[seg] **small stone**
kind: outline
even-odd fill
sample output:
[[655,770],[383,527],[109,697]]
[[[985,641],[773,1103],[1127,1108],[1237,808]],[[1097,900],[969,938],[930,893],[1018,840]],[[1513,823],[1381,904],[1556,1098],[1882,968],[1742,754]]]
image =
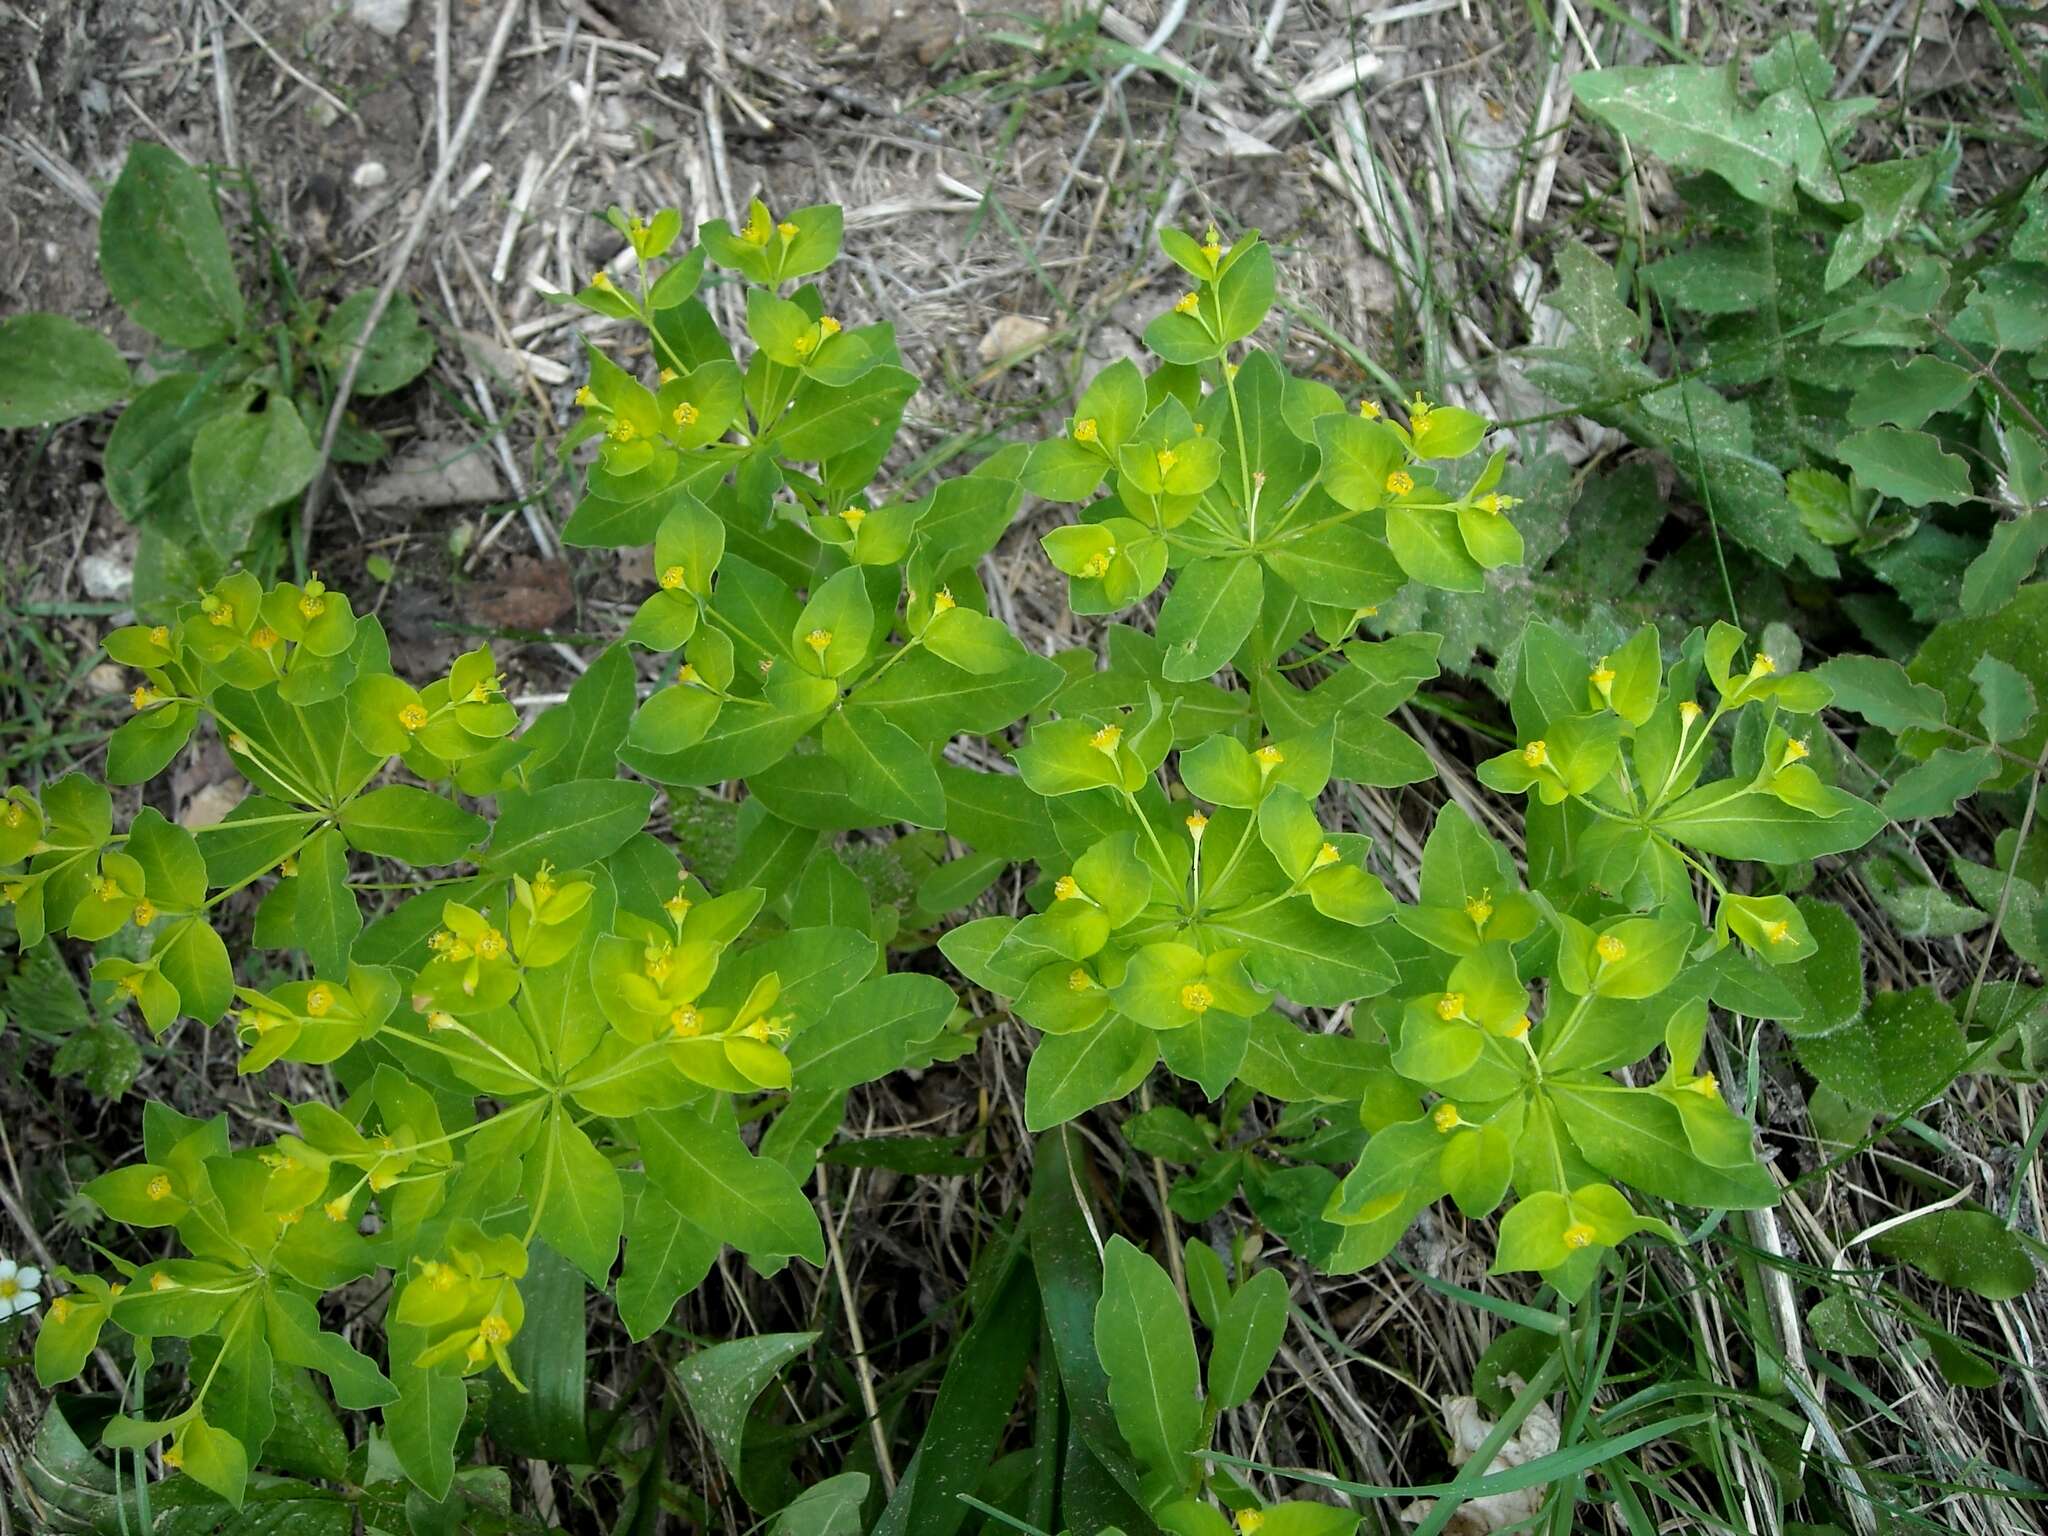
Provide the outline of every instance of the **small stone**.
[[124,601],[130,596],[133,584],[133,567],[125,560],[101,552],[82,557],[78,566],[79,579],[89,597],[103,601]]
[[383,186],[390,179],[387,169],[381,161],[367,160],[357,166],[351,176],[351,185],[360,190],[368,190]]
[[983,364],[992,364],[1018,357],[1044,340],[1051,332],[1051,327],[1043,321],[1027,316],[1012,314],[999,317],[985,334],[978,346],[978,354]]
[[179,824],[189,831],[218,824],[239,804],[246,790],[232,781],[220,781],[203,786],[192,798],[179,818]]
[[127,670],[116,664],[108,662],[94,666],[86,675],[85,684],[90,691],[101,696],[108,696],[128,692],[131,687]]
[[409,22],[413,0],[351,0],[350,11],[353,20],[387,38],[396,38]]

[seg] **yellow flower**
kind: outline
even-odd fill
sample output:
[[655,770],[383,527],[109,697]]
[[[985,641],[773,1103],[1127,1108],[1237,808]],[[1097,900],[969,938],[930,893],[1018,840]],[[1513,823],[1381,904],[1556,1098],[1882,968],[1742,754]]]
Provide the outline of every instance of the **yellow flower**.
[[1688,1086],[1694,1092],[1708,1099],[1718,1100],[1720,1096],[1716,1077],[1711,1071],[1694,1079]]
[[428,1032],[436,1032],[457,1027],[457,1021],[453,1015],[443,1010],[433,1010],[426,1015],[425,1021]]
[[69,1297],[58,1297],[49,1305],[48,1314],[50,1322],[61,1326],[68,1321],[72,1307]]
[[1359,415],[1366,420],[1376,420],[1381,419],[1384,413],[1381,405],[1375,400],[1360,400],[1359,407]]
[[1414,480],[1405,470],[1395,470],[1386,477],[1385,488],[1389,494],[1398,496],[1407,494],[1414,489]]
[[1121,727],[1116,725],[1106,725],[1094,733],[1090,738],[1090,744],[1102,753],[1114,755],[1119,745],[1122,733]]
[[579,387],[574,397],[574,403],[583,407],[591,407],[598,404],[597,397],[589,385]]
[[686,686],[695,685],[699,680],[699,676],[693,664],[686,662],[680,666],[677,676],[678,684]]
[[1616,673],[1607,664],[1607,658],[1602,657],[1599,665],[1589,673],[1589,681],[1604,695],[1610,690],[1616,678]]
[[812,352],[817,344],[818,339],[814,334],[806,333],[797,336],[791,343],[793,349],[800,357],[807,356]]
[[298,610],[303,617],[309,620],[317,618],[324,614],[326,606],[324,585],[316,579],[308,581],[297,603]]
[[701,1015],[693,1006],[684,1005],[674,1009],[670,1015],[670,1024],[675,1035],[679,1038],[693,1038],[701,1032]]
[[1189,291],[1181,296],[1173,306],[1173,311],[1178,314],[1185,315],[1192,315],[1197,311],[1199,304],[1199,295],[1193,291]]
[[325,983],[314,985],[305,998],[305,1010],[308,1015],[316,1018],[325,1016],[332,1008],[334,1001],[333,992]]
[[157,625],[150,630],[148,638],[152,644],[159,648],[168,648],[170,637],[170,631],[167,625]]
[[1268,744],[1257,749],[1253,755],[1255,760],[1263,775],[1268,773],[1285,762],[1285,755],[1282,749],[1276,745]]
[[1431,1119],[1434,1126],[1441,1133],[1448,1133],[1464,1123],[1455,1104],[1445,1101],[1438,1104],[1432,1112]]
[[1256,1536],[1266,1524],[1266,1518],[1263,1512],[1253,1509],[1239,1510],[1235,1517],[1235,1523],[1240,1536]]
[[1796,762],[1808,756],[1810,749],[1806,741],[1802,739],[1788,739],[1786,743],[1785,752],[1787,762]]
[[1213,1004],[1214,999],[1212,989],[1204,982],[1196,981],[1186,985],[1181,989],[1180,998],[1181,1005],[1186,1009],[1197,1014],[1205,1013]]
[[1200,841],[1209,822],[1209,818],[1204,814],[1198,812],[1189,815],[1186,819],[1185,824],[1191,836],[1196,842]]
[[1476,927],[1483,928],[1493,914],[1494,908],[1490,901],[1490,890],[1477,897],[1467,899],[1464,905],[1464,911]]
[[1338,861],[1340,857],[1340,852],[1334,844],[1326,841],[1321,844],[1313,860],[1312,868],[1321,868]]
[[161,1458],[163,1465],[174,1470],[182,1468],[184,1458],[181,1449],[178,1445],[174,1444],[162,1452]]
[[1679,711],[1683,727],[1688,729],[1698,718],[1702,712],[1701,707],[1691,699],[1680,702]]
[[798,227],[792,222],[786,220],[777,224],[776,231],[785,241],[792,240],[798,235]]
[[1054,894],[1056,900],[1063,901],[1078,898],[1083,894],[1075,879],[1071,874],[1060,876],[1055,883]]
[[1159,449],[1155,457],[1159,473],[1163,476],[1170,472],[1178,462],[1178,455],[1171,449]]
[[208,612],[209,621],[216,627],[227,627],[235,623],[235,614],[232,604],[222,601]]
[[[250,645],[260,651],[270,651],[278,642],[280,637],[272,627],[266,624],[258,624],[248,636]],[[307,600],[302,598],[300,606],[303,608]],[[324,599],[321,606],[324,612]],[[307,615],[311,617],[318,615]]]
[[1088,990],[1094,985],[1093,979],[1084,968],[1076,967],[1070,973],[1068,981],[1069,989],[1077,992]]
[[660,383],[665,384],[674,380],[678,375],[674,368],[664,367],[659,372],[658,379]]
[[631,419],[620,417],[613,422],[608,434],[612,440],[621,444],[632,441],[636,435],[636,429]]
[[1220,260],[1223,250],[1219,231],[1212,225],[1207,228],[1204,242],[1201,248],[1204,255],[1212,266]]
[[408,703],[401,708],[397,716],[398,723],[408,732],[416,732],[429,722],[429,713],[421,703],[415,701]]
[[1465,995],[1456,991],[1442,995],[1435,1005],[1435,1010],[1439,1018],[1446,1021],[1454,1020],[1463,1016],[1465,1011]]
[[601,269],[592,276],[590,286],[602,292],[613,293],[617,291],[613,281],[608,272]]
[[842,331],[842,325],[836,318],[830,315],[820,316],[817,326],[821,340],[829,339]]
[[868,515],[866,508],[855,505],[849,507],[839,514],[851,532],[857,533]]
[[1109,568],[1114,548],[1094,554],[1085,562],[1079,574],[1085,578],[1095,579],[1103,577]]
[[700,412],[695,405],[687,401],[678,403],[672,413],[672,420],[677,427],[686,429],[692,426],[699,420]]
[[1765,926],[1764,931],[1767,942],[1774,944],[1794,942],[1789,920],[1780,919]]
[[503,956],[506,951],[506,942],[502,933],[496,928],[489,928],[476,943],[476,952],[479,959],[485,961],[493,961]]
[[1473,503],[1478,509],[1488,513],[1498,515],[1519,504],[1519,498],[1495,493],[1489,493],[1480,497]]
[[684,891],[680,889],[673,895],[663,902],[664,910],[674,922],[679,923],[683,921],[694,904]]
[[1591,1226],[1582,1222],[1574,1222],[1565,1229],[1562,1238],[1565,1247],[1569,1250],[1576,1251],[1586,1248],[1594,1241],[1596,1234]]
[[659,585],[663,591],[673,591],[681,589],[685,585],[686,577],[685,567],[680,564],[667,566],[659,575]]
[[822,628],[816,628],[805,637],[805,643],[820,657],[830,645],[833,638],[832,632]]
[[173,1193],[172,1183],[167,1175],[159,1173],[151,1178],[146,1185],[145,1192],[148,1198],[153,1201],[160,1201],[170,1198]]
[[1601,935],[1596,941],[1595,948],[1600,960],[1610,964],[1617,963],[1626,957],[1627,951],[1625,943],[1612,933]]
[[453,1287],[458,1277],[452,1267],[438,1260],[428,1260],[423,1263],[419,1278],[433,1289],[439,1291],[445,1291]]
[[1768,653],[1759,652],[1751,664],[1748,676],[1753,680],[1769,675],[1776,670],[1776,663]]
[[1536,739],[1528,743],[1522,750],[1521,755],[1525,765],[1533,769],[1544,767],[1548,763],[1547,743],[1542,739]]
[[954,609],[958,604],[951,594],[949,589],[942,587],[934,596],[932,603],[934,615],[941,614]]
[[348,1195],[339,1195],[328,1201],[323,1208],[325,1214],[330,1221],[338,1223],[346,1219],[348,1214],[350,1201]]
[[781,1019],[762,1018],[750,1022],[739,1032],[745,1037],[762,1043],[779,1042],[787,1038],[790,1032],[786,1023]]
[[741,231],[739,237],[746,242],[758,247],[764,247],[772,230],[769,217],[763,208],[756,204],[750,211],[747,223]]
[[151,1292],[161,1292],[175,1288],[177,1283],[171,1276],[164,1272],[158,1271],[151,1276],[150,1286]]
[[495,1313],[485,1317],[478,1326],[479,1338],[492,1346],[501,1345],[509,1341],[512,1336],[512,1329],[504,1317]]
[[94,893],[99,900],[111,902],[122,894],[119,884],[110,876],[102,876],[95,882]]
[[134,690],[131,696],[131,702],[133,709],[139,712],[146,709],[160,697],[148,685],[141,685]]
[[1436,407],[1422,397],[1418,390],[1407,405],[1412,430],[1420,430],[1425,424],[1429,416]]
[[1095,443],[1098,437],[1098,425],[1096,419],[1091,417],[1078,420],[1073,424],[1072,433],[1074,440],[1083,443]]
[[1532,1026],[1531,1021],[1527,1014],[1523,1014],[1505,1028],[1505,1032],[1508,1038],[1515,1039],[1520,1039],[1528,1034]]

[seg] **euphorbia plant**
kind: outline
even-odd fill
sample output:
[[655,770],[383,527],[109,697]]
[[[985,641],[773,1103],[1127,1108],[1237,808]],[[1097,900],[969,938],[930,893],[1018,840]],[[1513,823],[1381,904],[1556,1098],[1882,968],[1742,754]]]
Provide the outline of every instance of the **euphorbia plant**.
[[[253,792],[221,824],[192,833],[145,808],[117,833],[109,790],[80,774],[6,796],[0,855],[22,940],[111,941],[92,972],[104,999],[131,1001],[154,1032],[231,1017],[248,1073],[285,1060],[332,1071],[335,1094],[290,1105],[288,1131],[237,1151],[225,1123],[148,1110],[143,1161],[105,1173],[86,1192],[124,1224],[173,1229],[186,1255],[73,1278],[37,1350],[46,1382],[75,1373],[109,1321],[136,1340],[191,1339],[190,1390],[115,1421],[111,1444],[168,1442],[189,1475],[236,1500],[270,1433],[269,1372],[318,1370],[344,1408],[380,1411],[404,1473],[436,1499],[449,1490],[470,1377],[523,1385],[524,1313],[536,1266],[571,1264],[644,1338],[731,1244],[765,1271],[824,1251],[803,1180],[857,1085],[973,1048],[950,984],[891,957],[930,949],[1036,1030],[1024,1116],[1047,1128],[1134,1091],[1161,1059],[1222,1125],[1275,1098],[1298,1170],[1220,1153],[1207,1215],[1245,1178],[1315,1190],[1284,1235],[1326,1270],[1382,1258],[1423,1205],[1447,1193],[1473,1217],[1503,1205],[1499,1267],[1532,1269],[1576,1295],[1623,1237],[1669,1230],[1640,1198],[1727,1208],[1771,1199],[1746,1129],[1700,1066],[1710,1000],[1756,1013],[1784,1004],[1766,970],[1811,948],[1789,894],[1724,876],[1712,857],[1790,862],[1857,845],[1876,822],[1804,762],[1825,686],[1740,651],[1731,629],[1687,640],[1668,672],[1654,631],[1598,659],[1538,626],[1523,641],[1512,708],[1520,738],[1481,778],[1531,798],[1529,876],[1457,810],[1438,818],[1410,905],[1370,870],[1354,789],[1427,780],[1433,759],[1387,717],[1435,673],[1435,636],[1373,633],[1374,609],[1411,582],[1467,592],[1519,557],[1501,451],[1464,477],[1486,424],[1455,406],[1354,407],[1248,342],[1273,299],[1273,255],[1256,235],[1163,242],[1196,285],[1145,333],[1160,365],[1105,370],[1056,438],[1008,448],[914,499],[875,485],[914,385],[885,325],[843,325],[810,282],[837,254],[838,211],[753,206],[678,257],[679,219],[612,216],[635,272],[595,279],[574,301],[640,331],[616,359],[593,350],[574,442],[595,443],[570,541],[650,550],[635,618],[559,704],[523,724],[488,647],[423,680],[393,667],[382,628],[330,587],[225,576],[161,624],[115,630],[106,649],[141,678],[106,759],[112,784],[153,778],[200,729],[216,732]],[[1274,1327],[1275,1281],[1189,1259],[1212,1332],[1211,1381],[1130,1486],[1170,1529],[1213,1529],[1204,1491],[1262,1512],[1183,1465],[1271,1356],[1222,1344],[1240,1311]],[[1081,613],[1128,611],[1171,579],[1155,628],[1113,624],[1104,649],[1039,656],[994,615],[976,568],[1012,526],[1027,491],[1088,506],[1043,541]],[[321,1296],[372,1273],[390,1280],[383,1365],[322,1329]],[[696,295],[711,260],[746,285],[743,359]],[[1161,1282],[1119,1248],[1108,1331]],[[972,916],[980,896],[1014,868],[1029,911]],[[841,854],[888,858],[902,889],[879,893]],[[1732,772],[1719,773],[1717,726],[1733,718]],[[395,880],[361,881],[371,859],[404,866]],[[256,898],[246,945],[233,897]]]

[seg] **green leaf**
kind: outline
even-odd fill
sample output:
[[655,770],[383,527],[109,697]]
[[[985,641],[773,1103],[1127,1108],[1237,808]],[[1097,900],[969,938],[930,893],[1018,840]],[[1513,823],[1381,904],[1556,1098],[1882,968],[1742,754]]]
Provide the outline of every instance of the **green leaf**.
[[1921,1216],[1872,1238],[1871,1247],[1899,1259],[1941,1284],[1973,1293],[1992,1301],[2010,1301],[2032,1290],[2036,1279],[2035,1266],[2027,1245],[1988,1211],[1953,1207]]
[[1953,409],[1970,396],[1975,376],[1963,368],[1927,354],[1917,354],[1904,364],[1894,363],[1872,374],[1859,386],[1848,407],[1847,420],[1853,428],[1888,424],[1903,428],[1918,428],[1932,415]]
[[1693,1150],[1678,1108],[1665,1097],[1650,1089],[1627,1089],[1604,1081],[1595,1088],[1553,1082],[1547,1091],[1574,1143],[1595,1168],[1647,1193],[1683,1204],[1716,1209],[1760,1209],[1778,1203],[1777,1184],[1754,1160],[1738,1167],[1717,1167],[1703,1162]]
[[723,1244],[683,1217],[644,1175],[631,1175],[635,1190],[625,1224],[625,1263],[614,1290],[621,1319],[633,1340],[643,1340],[667,1322],[680,1298],[696,1288],[716,1262]]
[[233,411],[211,417],[197,431],[191,447],[190,478],[192,504],[199,540],[222,562],[231,560],[245,549],[262,514],[306,489],[318,464],[318,454],[298,411],[286,396],[271,393],[259,412]]
[[130,370],[108,338],[63,316],[25,313],[0,321],[0,430],[60,422],[100,411],[128,396],[131,387]]
[[1900,775],[1878,803],[1882,812],[1896,821],[1939,818],[1953,814],[1959,801],[1975,793],[2001,770],[1999,760],[1989,747],[1961,750],[1937,748],[1931,758]]
[[1876,808],[1840,790],[1824,790],[1827,801],[1838,808],[1834,816],[1823,818],[1785,804],[1775,796],[1731,780],[1701,786],[1678,799],[1654,818],[1654,830],[1701,851],[1728,858],[1787,864],[1860,847],[1881,829],[1885,819]]
[[558,1100],[546,1119],[539,1140],[525,1163],[525,1194],[536,1215],[538,1235],[585,1274],[593,1286],[603,1289],[609,1280],[624,1224],[624,1199],[619,1179],[611,1164],[574,1119],[567,1104]]
[[870,1485],[869,1475],[859,1472],[846,1472],[826,1479],[809,1487],[784,1507],[768,1536],[861,1536],[863,1509]]
[[300,853],[293,937],[311,960],[317,974],[334,979],[346,976],[350,949],[363,924],[362,913],[348,882],[347,846],[341,831],[331,827],[317,834]]
[[1833,690],[1835,706],[1858,714],[1873,724],[1895,733],[1911,728],[1938,729],[1945,723],[1946,707],[1940,691],[1913,680],[1898,663],[1885,658],[1865,655],[1844,655],[1813,669],[1813,674]]
[[1109,1381],[1109,1395],[1120,1431],[1153,1482],[1185,1489],[1198,1471],[1190,1455],[1203,1444],[1202,1403],[1193,1337],[1180,1297],[1162,1267],[1121,1236],[1113,1236],[1104,1253],[1103,1292],[1095,1317],[1095,1346]]
[[689,1109],[646,1111],[634,1117],[649,1178],[680,1214],[718,1240],[728,1242],[749,1255],[796,1255],[822,1266],[825,1246],[815,1213],[790,1174],[779,1163],[747,1153],[731,1123],[713,1124]]
[[929,752],[873,708],[849,707],[828,713],[820,736],[826,755],[845,772],[845,790],[856,803],[886,821],[900,821],[923,827],[942,827],[946,818],[944,793]]
[[1795,1044],[1801,1064],[1821,1082],[1858,1107],[1896,1117],[1912,1113],[1946,1090],[1965,1058],[1965,1044],[1951,1008],[1931,987],[1923,987],[1905,992],[1882,992],[1874,995],[1859,1018],[1823,1036],[1803,1038]]
[[1255,1270],[1225,1306],[1212,1331],[1214,1339],[1207,1369],[1209,1401],[1220,1411],[1227,1411],[1248,1402],[1269,1368],[1284,1335],[1288,1316],[1288,1288],[1284,1275],[1277,1269]]
[[1095,1106],[1124,1096],[1141,1083],[1158,1059],[1155,1033],[1122,1015],[1112,1014],[1095,1028],[1077,1033],[1045,1036],[1034,1049],[1026,1075],[1026,1126],[1035,1133],[1073,1119]]
[[1234,656],[1257,620],[1262,598],[1261,566],[1255,560],[1239,557],[1201,559],[1181,570],[1160,611],[1155,633],[1166,649],[1163,673],[1168,681],[1184,682],[1210,678]]
[[1385,421],[1346,415],[1328,415],[1315,419],[1315,436],[1324,456],[1320,480],[1324,489],[1339,506],[1355,512],[1383,506],[1388,497],[1387,478],[1405,462],[1405,448],[1399,433]]
[[492,1392],[487,1425],[500,1454],[586,1464],[591,1458],[586,1426],[588,1345],[584,1280],[573,1265],[543,1242],[531,1245],[526,1272],[518,1287],[526,1310],[525,1322],[508,1348],[514,1372],[529,1390]]
[[1837,452],[1862,484],[1917,509],[1936,503],[1955,505],[1969,499],[1973,491],[1967,462],[1941,448],[1939,441],[1927,433],[1877,426],[1842,439]]
[[1477,592],[1485,590],[1484,571],[1469,551],[1457,514],[1444,507],[1397,505],[1387,507],[1387,541],[1399,565],[1409,577],[1428,586],[1450,592]]
[[198,350],[226,340],[243,326],[245,310],[225,235],[206,179],[166,147],[141,141],[133,146],[101,213],[99,266],[110,293],[140,326],[174,346]]
[[1746,107],[1739,95],[1733,62],[1724,67],[1660,66],[1614,67],[1577,74],[1571,84],[1579,105],[1645,150],[1683,170],[1714,173],[1750,201],[1789,215],[1797,210],[1796,189],[1804,188],[1826,203],[1841,200],[1829,166],[1831,130],[1869,108],[1869,102],[1811,101],[1808,93],[1795,89],[1776,90],[1757,108]]
[[421,325],[416,306],[403,294],[393,294],[365,343],[361,335],[376,298],[376,290],[366,289],[350,294],[324,320],[317,346],[323,362],[337,380],[361,343],[362,357],[352,383],[352,394],[371,398],[396,392],[417,378],[432,363],[435,347],[432,335]]
[[491,829],[485,819],[454,804],[451,800],[414,786],[393,784],[369,792],[344,805],[339,820],[341,829],[354,849],[419,866],[451,864],[463,860]]
[[693,1352],[674,1367],[676,1378],[693,1413],[730,1475],[740,1476],[744,1435],[752,1405],[781,1369],[817,1341],[819,1333],[763,1334],[718,1344]]
[[1980,691],[1979,719],[1987,736],[1993,741],[2002,743],[2022,736],[2034,720],[2037,703],[2032,684],[2016,669],[1994,656],[1986,655],[1980,659],[1970,674]]
[[484,861],[486,868],[501,873],[532,873],[545,860],[566,868],[584,867],[612,853],[643,828],[656,791],[652,785],[617,779],[584,779],[565,782],[530,791],[508,791],[499,797],[499,814]]
[[806,1088],[849,1088],[884,1077],[905,1065],[916,1048],[933,1039],[958,1003],[950,987],[937,977],[907,971],[869,979],[834,1001],[829,1011],[806,1026],[790,1041],[787,1053],[798,1080]]

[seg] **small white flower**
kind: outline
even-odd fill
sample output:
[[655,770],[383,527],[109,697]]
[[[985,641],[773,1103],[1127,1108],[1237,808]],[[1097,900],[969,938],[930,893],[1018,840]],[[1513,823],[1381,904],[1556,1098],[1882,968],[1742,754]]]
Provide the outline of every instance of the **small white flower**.
[[32,1266],[19,1266],[10,1258],[0,1257],[0,1320],[30,1310],[38,1305],[41,1299],[39,1292],[42,1276],[40,1270]]

